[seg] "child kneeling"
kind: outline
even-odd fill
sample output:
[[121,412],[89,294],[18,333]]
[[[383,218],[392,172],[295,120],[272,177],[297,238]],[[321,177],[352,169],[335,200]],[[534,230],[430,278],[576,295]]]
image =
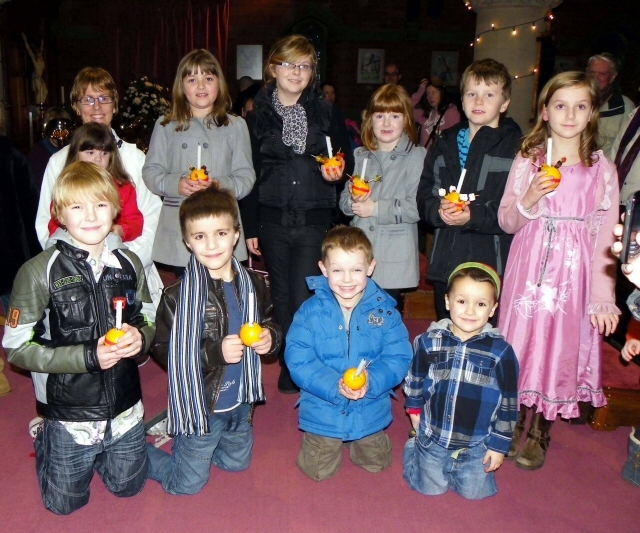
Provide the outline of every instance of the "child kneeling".
[[[407,330],[395,306],[395,301],[372,280],[368,278],[376,267],[371,244],[362,230],[352,227],[336,227],[327,234],[322,246],[322,260],[318,263],[324,276],[307,277],[308,287],[316,293],[299,308],[287,336],[285,358],[293,380],[301,389],[299,427],[304,433],[297,464],[304,473],[317,482],[337,474],[341,463],[343,442],[348,444],[352,461],[370,472],[380,472],[391,464],[391,442],[383,430],[392,422],[391,401],[392,388],[400,383],[408,368],[412,353]],[[358,391],[348,387],[343,378],[345,371],[358,365],[363,358],[367,360],[366,383]]]
[[500,280],[495,270],[485,264],[469,262],[460,265],[450,274],[445,302],[451,317],[432,324],[427,332],[414,339],[415,355],[405,382],[406,406],[416,435],[406,443],[404,453],[404,477],[412,489],[427,495],[439,495],[450,489],[468,499],[481,499],[497,493],[494,471],[499,468],[509,450],[518,412],[517,388],[519,367],[514,351],[497,330],[487,323],[497,308],[500,291]]
[[[260,355],[277,353],[281,343],[280,329],[272,320],[272,306],[264,278],[260,275],[246,270],[232,255],[240,234],[240,225],[236,198],[227,190],[220,190],[213,186],[188,196],[180,206],[179,217],[183,240],[192,253],[183,278],[165,290],[158,310],[157,331],[151,351],[153,356],[168,370],[169,396],[167,432],[175,436],[171,455],[148,444],[150,478],[160,482],[165,491],[174,494],[196,494],[209,482],[211,464],[228,471],[240,471],[249,467],[252,455],[253,437],[251,422],[252,404],[264,400]],[[245,346],[239,336],[242,324],[258,322],[264,329],[250,346]]]

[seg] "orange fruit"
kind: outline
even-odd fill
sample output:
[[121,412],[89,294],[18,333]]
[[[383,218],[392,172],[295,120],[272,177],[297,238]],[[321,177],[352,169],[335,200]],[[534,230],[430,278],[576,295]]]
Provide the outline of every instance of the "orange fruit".
[[450,192],[443,197],[450,202],[455,204],[460,212],[461,211],[462,211],[464,207],[465,203],[460,200],[460,194],[456,191],[452,191]]
[[105,345],[115,345],[121,337],[125,335],[124,331],[120,329],[112,328],[107,333],[105,339]]
[[357,368],[353,367],[348,369],[343,376],[343,381],[347,387],[353,390],[358,390],[365,386],[367,380],[366,375],[364,371],[357,376],[355,375]]
[[335,157],[325,159],[324,164],[324,165],[327,170],[330,168],[340,168],[342,164],[343,159],[344,158],[340,155],[333,156]]
[[191,180],[196,181],[208,181],[209,179],[207,171],[206,172],[206,167],[203,167],[199,169],[193,168],[191,171],[190,176],[189,176]]
[[352,180],[352,194],[355,196],[363,196],[367,194],[371,189],[371,185],[359,177],[354,177]]
[[557,167],[544,164],[542,167],[542,171],[546,171],[547,175],[551,178],[552,186],[553,188],[557,188],[561,180],[562,175],[560,171]]
[[242,342],[247,346],[251,346],[255,342],[259,340],[259,336],[263,329],[259,323],[254,322],[250,323],[246,323],[241,327],[239,335]]

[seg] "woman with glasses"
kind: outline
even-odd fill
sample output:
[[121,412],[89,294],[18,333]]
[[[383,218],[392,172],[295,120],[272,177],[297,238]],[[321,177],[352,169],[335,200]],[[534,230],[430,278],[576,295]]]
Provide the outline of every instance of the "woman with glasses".
[[[119,139],[114,130],[110,129],[117,145],[120,158],[127,173],[132,179],[136,189],[138,206],[144,218],[142,235],[124,245],[138,256],[143,263],[151,296],[155,305],[159,304],[162,288],[162,282],[151,258],[153,244],[161,206],[161,200],[149,191],[142,179],[141,173],[145,158],[144,153],[131,144]],[[112,119],[118,111],[118,94],[114,80],[108,72],[100,68],[85,67],[76,75],[71,92],[72,107],[79,116],[83,124],[94,122],[103,124],[111,128]],[[50,209],[53,188],[65,165],[69,149],[68,145],[51,157],[46,168],[41,188],[36,223],[36,232],[43,248],[49,237],[48,225],[51,217]]]
[[[279,40],[271,49],[264,73],[265,85],[255,97],[254,108],[247,118],[251,138],[253,161],[257,179],[251,194],[240,203],[249,252],[259,255],[264,254],[270,278],[275,317],[285,336],[299,306],[310,296],[306,276],[318,275],[322,241],[331,224],[336,202],[335,184],[352,168],[353,158],[345,125],[340,115],[333,112],[333,106],[321,97],[315,82],[317,56],[312,44],[304,36],[294,35]],[[327,136],[334,153],[341,149],[346,155],[346,164],[328,171],[316,162],[314,156],[328,155]],[[284,362],[284,348],[280,355],[281,372],[277,387],[284,393],[294,393],[298,390],[292,382]]]

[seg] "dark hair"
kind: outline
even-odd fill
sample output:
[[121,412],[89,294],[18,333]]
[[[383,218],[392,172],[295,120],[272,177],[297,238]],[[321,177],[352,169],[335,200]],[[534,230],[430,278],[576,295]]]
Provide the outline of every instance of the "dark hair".
[[364,232],[359,228],[350,226],[338,225],[328,232],[322,244],[321,255],[323,264],[326,261],[329,251],[339,249],[346,252],[363,251],[366,257],[367,264],[371,264],[374,258],[372,244]]
[[230,216],[233,222],[233,226],[236,231],[240,231],[240,224],[237,200],[231,191],[227,189],[218,189],[214,184],[209,187],[196,192],[186,198],[180,206],[179,215],[180,226],[183,239],[186,239],[187,233],[187,222],[212,217]]
[[414,107],[427,111],[427,114],[434,108],[428,103],[427,90],[430,86],[434,88],[440,93],[440,101],[436,109],[437,115],[442,115],[450,105],[449,99],[446,91],[442,85],[442,82],[438,83],[434,80],[427,83],[424,93],[417,105]]
[[511,91],[511,77],[505,65],[491,58],[484,59],[475,61],[465,69],[462,75],[460,85],[460,91],[463,98],[466,91],[466,86],[472,78],[477,82],[483,82],[488,85],[497,84],[502,90],[505,101],[510,99]]
[[114,181],[121,186],[127,183],[134,183],[125,169],[120,157],[116,142],[109,127],[103,124],[94,122],[89,122],[81,126],[73,133],[70,144],[65,166],[78,161],[78,153],[87,150],[96,150],[110,152],[110,161],[107,170],[111,175]]
[[498,291],[495,281],[488,272],[476,267],[470,267],[461,269],[453,274],[449,279],[446,294],[450,295],[456,282],[461,279],[468,277],[477,282],[485,282],[492,285],[494,292],[494,302],[498,302]]

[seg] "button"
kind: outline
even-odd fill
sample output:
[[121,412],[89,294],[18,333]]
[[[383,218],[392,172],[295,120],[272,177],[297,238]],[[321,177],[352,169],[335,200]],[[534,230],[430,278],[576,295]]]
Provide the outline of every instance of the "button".
[[382,297],[378,297],[377,300],[377,301],[381,301],[382,299]]
[[346,414],[346,411],[342,411],[342,414]]
[[186,149],[187,148],[187,144],[185,143],[183,143],[182,146],[183,149]]
[[391,161],[392,160],[395,160],[396,159],[396,155],[394,154],[390,156]]
[[376,228],[372,225],[370,226],[369,227],[369,231],[374,231],[375,229]]
[[379,311],[379,313],[383,313],[383,309],[379,309],[378,313]]
[[118,272],[117,271],[114,275],[115,278],[118,279],[120,278],[120,273]]
[[392,315],[392,311],[390,309],[387,313],[389,316]]
[[77,297],[74,295],[71,296],[71,301],[76,301]]
[[340,324],[339,329],[342,330],[343,328],[342,324],[341,326]]
[[206,150],[209,146],[208,143],[204,143],[203,146]]

